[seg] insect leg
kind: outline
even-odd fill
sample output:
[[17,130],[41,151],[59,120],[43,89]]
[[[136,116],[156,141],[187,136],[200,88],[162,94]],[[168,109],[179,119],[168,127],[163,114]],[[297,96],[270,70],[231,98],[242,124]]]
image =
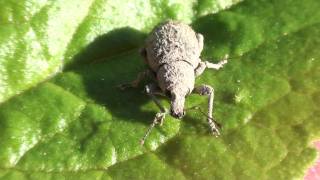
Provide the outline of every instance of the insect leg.
[[204,71],[206,67],[206,63],[201,61],[195,70],[195,75],[196,77],[202,74]]
[[149,127],[145,134],[141,140],[140,143],[143,145],[146,139],[156,124],[160,124],[160,126],[162,125],[166,114],[167,114],[168,110],[162,106],[160,102],[155,96],[155,94],[159,94],[159,88],[154,84],[148,84],[147,86],[146,84],[145,90],[146,92],[151,98],[159,108],[160,110],[161,111],[157,113],[152,123]]
[[228,61],[227,58],[228,60],[228,53],[227,56],[226,54],[222,60],[220,60],[220,62],[215,64],[207,61],[204,62],[207,68],[214,69],[218,70],[224,66]]
[[130,87],[136,88],[142,80],[143,80],[148,76],[150,76],[150,70],[148,69],[146,70],[141,72],[137,75],[136,79],[128,83],[121,84],[116,87],[121,88],[119,89],[123,90]]
[[142,56],[145,63],[148,64],[147,57],[147,52],[145,48],[142,48],[139,50],[139,54]]
[[145,89],[146,93],[148,94],[158,107],[162,113],[163,113],[167,112],[166,108],[163,107],[160,102],[156,97],[155,95],[157,94],[158,95],[162,93],[161,91],[156,84],[152,83],[147,85],[146,84]]
[[200,52],[203,50],[204,38],[202,34],[198,33],[197,32],[196,36],[198,40],[198,44]]
[[211,86],[207,85],[200,85],[202,86],[195,87],[193,91],[193,93],[195,93],[201,95],[207,95],[209,97],[208,102],[208,118],[207,118],[212,134],[217,137],[217,136],[221,135],[220,134],[217,123],[214,120],[212,116],[213,108],[214,90]]
[[196,68],[195,69],[195,75],[196,77],[202,74],[206,68],[215,69],[217,70],[221,68],[227,63],[228,55],[226,55],[220,62],[215,64],[208,61],[200,61],[200,62]]

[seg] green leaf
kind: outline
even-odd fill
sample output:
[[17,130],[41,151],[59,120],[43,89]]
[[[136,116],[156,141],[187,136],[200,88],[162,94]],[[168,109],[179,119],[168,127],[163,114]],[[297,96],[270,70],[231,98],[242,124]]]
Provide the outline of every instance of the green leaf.
[[[319,0],[297,1],[293,0],[273,1],[204,0],[194,1],[133,1],[85,0],[77,2],[65,1],[29,1],[0,1],[0,171],[0,179],[188,179],[286,179],[301,178],[316,156],[316,151],[308,146],[312,141],[320,137],[320,90],[320,23]],[[158,109],[142,91],[143,87],[122,91],[117,90],[116,85],[134,79],[137,73],[145,68],[138,51],[147,35],[156,24],[168,18],[176,19],[191,24],[196,31],[204,34],[205,44],[202,59],[218,59],[229,53],[231,57],[227,65],[219,71],[208,70],[197,79],[197,84],[206,83],[215,87],[214,115],[222,127],[222,135],[216,139],[209,134],[205,117],[199,111],[189,110],[182,122],[168,116],[163,125],[154,129],[143,147],[139,143]],[[187,107],[198,106],[206,110],[206,98],[191,94],[186,103]],[[170,103],[165,99],[160,100],[167,108]]]

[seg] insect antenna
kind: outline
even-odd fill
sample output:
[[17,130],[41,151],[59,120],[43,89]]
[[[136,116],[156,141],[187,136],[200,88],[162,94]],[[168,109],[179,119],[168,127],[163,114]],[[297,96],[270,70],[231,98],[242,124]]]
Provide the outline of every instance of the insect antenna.
[[198,106],[194,106],[184,109],[187,110],[198,110],[198,112],[199,112],[204,116],[209,119],[210,119],[215,122],[218,126],[220,129],[221,127],[221,125],[214,120],[214,119],[210,117]]
[[[227,54],[221,59],[220,60],[238,59],[239,59],[243,57],[243,55],[242,54],[237,56],[229,57],[229,55]],[[210,61],[214,61],[215,58],[203,58],[206,60]]]

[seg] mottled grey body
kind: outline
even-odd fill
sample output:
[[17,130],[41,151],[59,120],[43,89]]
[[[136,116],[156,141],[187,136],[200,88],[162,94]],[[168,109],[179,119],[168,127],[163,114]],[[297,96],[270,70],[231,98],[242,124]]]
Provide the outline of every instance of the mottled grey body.
[[147,57],[148,63],[153,71],[157,72],[159,66],[165,63],[173,63],[177,61],[184,61],[192,65],[194,70],[198,65],[200,61],[201,61],[199,57],[203,48],[203,39],[202,35],[195,33],[193,29],[190,26],[180,22],[172,21],[168,21],[159,25],[153,30],[149,36],[146,41],[145,48],[147,53]]
[[129,84],[125,84],[120,86],[122,88],[129,86],[136,87],[142,78],[149,75],[155,75],[156,83],[146,85],[146,91],[154,101],[160,109],[161,113],[157,113],[153,122],[143,138],[141,142],[142,144],[154,126],[158,123],[162,124],[162,123],[167,111],[156,98],[154,94],[163,94],[167,96],[171,99],[171,115],[176,118],[182,118],[185,114],[184,104],[186,96],[191,93],[195,93],[208,96],[208,114],[207,119],[212,132],[215,135],[219,135],[218,129],[212,117],[213,101],[214,96],[212,87],[208,85],[202,85],[195,88],[195,78],[201,74],[206,68],[219,69],[228,61],[225,59],[217,64],[214,64],[207,61],[201,61],[200,56],[201,52],[203,49],[203,36],[200,34],[195,32],[189,25],[179,22],[170,20],[160,24],[152,31],[146,41],[145,46],[141,49],[141,54],[153,73],[147,73],[150,71],[146,71],[139,74],[138,78]]
[[172,96],[171,110],[173,116],[181,118],[184,114],[183,109],[185,96],[191,93],[194,88],[195,78],[195,70],[201,61],[199,57],[203,48],[203,39],[202,35],[195,33],[191,27],[180,22],[172,21],[167,21],[157,26],[150,34],[145,44],[145,59],[150,67],[157,75],[158,85],[164,93]]

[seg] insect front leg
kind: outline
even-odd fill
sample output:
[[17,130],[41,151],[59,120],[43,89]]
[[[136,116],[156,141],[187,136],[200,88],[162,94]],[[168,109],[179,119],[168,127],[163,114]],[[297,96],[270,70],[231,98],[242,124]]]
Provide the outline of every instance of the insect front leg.
[[158,124],[162,125],[166,115],[168,112],[168,110],[162,106],[160,102],[156,97],[155,95],[161,93],[160,90],[156,84],[148,84],[147,86],[146,84],[145,90],[146,92],[151,98],[159,108],[161,110],[155,116],[155,117],[152,123],[149,127],[145,134],[141,140],[140,143],[143,145],[146,139],[155,125]]
[[212,134],[217,137],[218,136],[220,135],[219,128],[218,130],[218,125],[215,121],[212,116],[213,110],[214,91],[214,90],[211,86],[207,85],[200,85],[202,86],[195,87],[193,91],[193,93],[195,93],[201,95],[205,95],[209,97],[208,102],[208,116],[207,120],[211,130]]

